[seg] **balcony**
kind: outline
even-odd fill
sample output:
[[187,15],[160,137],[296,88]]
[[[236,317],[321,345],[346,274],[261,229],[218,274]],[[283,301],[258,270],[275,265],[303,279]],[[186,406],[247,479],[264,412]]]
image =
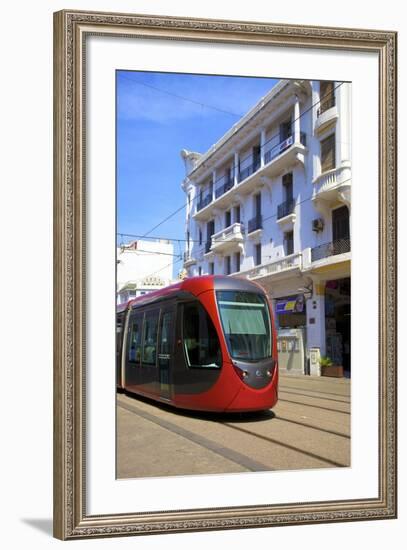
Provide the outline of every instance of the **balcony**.
[[229,177],[223,177],[217,182],[217,186],[215,190],[215,198],[218,198],[224,194],[228,191],[233,187],[233,180]]
[[[269,163],[277,157],[294,144],[294,137],[291,135],[270,149],[265,152],[264,159],[265,164]],[[306,144],[306,136],[305,132],[300,132],[300,142],[305,148]]]
[[262,215],[258,215],[248,221],[248,233],[251,237],[253,233],[263,229]]
[[197,212],[198,212],[203,209],[207,206],[212,202],[212,196],[211,194],[207,194],[205,197],[198,201],[197,206]]
[[342,166],[321,174],[313,180],[314,188],[312,200],[313,200],[315,206],[319,209],[332,206],[339,201],[346,204],[350,203],[351,175],[351,170],[349,166]]
[[274,261],[267,264],[263,264],[249,270],[240,272],[235,275],[244,276],[249,279],[254,280],[272,276],[279,279],[279,275],[285,276],[288,271],[299,270],[301,269],[302,261],[302,257],[301,253],[296,253]]
[[311,262],[315,262],[333,256],[350,252],[351,247],[350,244],[350,238],[343,238],[320,245],[311,249]]
[[339,117],[339,116],[335,101],[335,95],[330,95],[325,99],[321,102],[320,107],[317,111],[317,119],[315,123],[315,133],[319,134],[326,130],[329,126],[335,123]]
[[322,115],[325,112],[335,106],[336,102],[335,101],[335,96],[333,92],[330,92],[327,96],[320,101],[320,106],[317,111],[317,115],[318,117]]
[[185,268],[187,268],[197,263],[197,259],[193,257],[191,252],[189,251],[185,251],[183,254],[183,264]]
[[254,162],[249,166],[239,171],[237,181],[237,185],[233,185],[233,181],[224,177],[215,184],[215,200],[212,201],[212,196],[206,203],[204,200],[198,203],[196,212],[193,216],[195,220],[205,221],[209,220],[213,215],[213,209],[221,209],[229,206],[235,194],[249,194],[256,190],[263,184],[262,176],[275,177],[285,168],[299,162],[304,162],[304,156],[307,151],[306,146],[306,133],[300,132],[299,137],[299,141],[295,141],[294,136],[290,136],[269,149],[264,153],[264,164],[262,167],[259,161]]
[[260,167],[260,158],[250,165],[239,171],[238,177],[238,181],[239,183],[246,179],[257,171]]
[[239,245],[243,243],[244,239],[243,232],[243,224],[239,223],[235,223],[230,226],[224,229],[213,235],[212,234],[210,252],[223,252],[227,250],[230,250],[239,248]]

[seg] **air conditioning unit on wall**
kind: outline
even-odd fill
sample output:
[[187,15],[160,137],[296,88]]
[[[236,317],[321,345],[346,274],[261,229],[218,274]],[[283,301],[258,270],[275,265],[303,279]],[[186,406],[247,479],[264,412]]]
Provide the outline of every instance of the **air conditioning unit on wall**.
[[319,232],[323,230],[324,226],[324,221],[322,218],[318,218],[313,220],[312,221],[312,230],[316,232]]

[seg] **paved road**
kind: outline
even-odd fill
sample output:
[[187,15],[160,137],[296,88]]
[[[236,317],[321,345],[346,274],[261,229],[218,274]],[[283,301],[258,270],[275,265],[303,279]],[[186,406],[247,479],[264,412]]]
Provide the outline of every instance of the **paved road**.
[[288,470],[310,468],[350,467],[350,380],[280,375],[279,400],[275,408],[271,411],[238,415],[227,415],[179,411],[168,406],[125,394],[117,394],[117,478],[225,473],[253,471]]

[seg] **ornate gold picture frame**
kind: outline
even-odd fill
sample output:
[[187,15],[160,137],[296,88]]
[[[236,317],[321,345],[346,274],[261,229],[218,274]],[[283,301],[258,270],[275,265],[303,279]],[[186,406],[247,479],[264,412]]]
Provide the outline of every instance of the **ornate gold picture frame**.
[[[54,473],[54,536],[60,539],[262,527],[284,525],[396,518],[397,513],[396,434],[397,381],[396,372],[396,39],[396,32],[298,26],[139,15],[70,11],[55,12],[54,19]],[[376,267],[379,284],[377,296],[379,316],[378,339],[378,449],[378,494],[374,498],[346,499],[300,503],[268,504],[264,502],[242,506],[165,510],[119,513],[113,509],[110,514],[92,515],[87,510],[87,408],[86,343],[89,330],[86,313],[87,282],[86,278],[87,248],[86,139],[86,58],[87,40],[93,36],[108,36],[112,38],[145,38],[163,41],[193,42],[277,47],[371,53],[377,55],[379,82],[378,188],[379,262]]]

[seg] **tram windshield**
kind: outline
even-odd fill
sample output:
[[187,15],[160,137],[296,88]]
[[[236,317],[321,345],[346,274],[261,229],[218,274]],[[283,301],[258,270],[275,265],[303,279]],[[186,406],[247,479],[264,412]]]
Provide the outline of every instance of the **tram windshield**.
[[250,292],[238,291],[217,291],[216,294],[222,325],[229,351],[231,357],[237,360],[248,361],[257,361],[271,357],[271,340],[270,317],[267,303],[264,297],[260,294]]

